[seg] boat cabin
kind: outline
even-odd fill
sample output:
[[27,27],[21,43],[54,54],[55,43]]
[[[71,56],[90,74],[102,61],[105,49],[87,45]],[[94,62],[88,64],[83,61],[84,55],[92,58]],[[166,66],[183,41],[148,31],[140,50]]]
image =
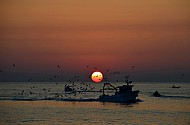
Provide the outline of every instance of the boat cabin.
[[128,91],[132,91],[132,89],[133,85],[127,85],[129,84],[125,85],[116,87],[119,88],[119,92],[118,90],[117,94],[122,93],[124,93]]

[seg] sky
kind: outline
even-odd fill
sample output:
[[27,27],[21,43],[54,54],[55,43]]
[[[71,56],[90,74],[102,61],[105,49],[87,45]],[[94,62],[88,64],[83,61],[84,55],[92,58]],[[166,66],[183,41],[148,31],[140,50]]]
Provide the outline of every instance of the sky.
[[[79,74],[87,76],[95,70],[101,71],[106,75],[110,74],[106,71],[112,72],[118,71],[124,76],[128,74],[132,75],[134,80],[139,81],[190,81],[190,4],[190,0],[134,0],[68,0],[16,0],[0,0],[0,81],[23,80],[33,76],[35,80],[44,79],[48,75],[59,74],[62,80],[72,75]],[[58,69],[57,65],[61,66]],[[135,68],[130,68],[135,65]]]

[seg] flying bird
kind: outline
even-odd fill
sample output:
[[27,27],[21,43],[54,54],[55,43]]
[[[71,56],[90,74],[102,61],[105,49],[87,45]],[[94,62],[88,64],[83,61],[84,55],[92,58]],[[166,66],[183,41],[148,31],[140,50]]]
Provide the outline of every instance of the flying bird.
[[132,69],[136,67],[134,66],[132,66]]
[[126,75],[125,77],[127,80],[130,76],[131,75]]
[[120,74],[120,72],[118,71],[114,72],[112,73],[114,74]]
[[31,77],[29,80],[28,78],[28,82],[32,81]]
[[14,63],[13,65],[14,69],[16,67]]

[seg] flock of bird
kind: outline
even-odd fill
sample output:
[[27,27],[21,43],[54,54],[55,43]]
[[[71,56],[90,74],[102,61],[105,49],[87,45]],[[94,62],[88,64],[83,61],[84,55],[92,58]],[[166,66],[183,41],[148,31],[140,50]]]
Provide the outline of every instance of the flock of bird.
[[[70,81],[66,84],[59,84],[58,88],[60,87],[61,89],[61,91],[59,91],[60,89],[55,89],[57,84],[50,84],[52,87],[53,88],[49,87],[47,88],[36,85],[31,86],[28,88],[23,89],[25,90],[20,90],[15,93],[14,94],[15,97],[27,98],[34,97],[41,97],[42,99],[53,98],[70,98],[76,96],[85,92],[94,92],[95,88],[91,83],[79,82],[72,82]],[[71,87],[71,91],[66,91],[65,88],[69,86],[70,89]]]
[[[25,97],[27,96],[32,97],[34,96],[46,98],[50,97],[57,98],[61,98],[65,97],[70,98],[74,96],[77,96],[82,93],[87,92],[101,92],[101,90],[96,90],[96,88],[90,83],[81,82],[80,75],[74,75],[73,79],[72,80],[68,80],[68,83],[66,84],[60,84],[62,90],[60,91],[62,92],[58,92],[51,88],[50,87],[46,88],[41,88],[37,86],[32,86],[27,89],[23,90],[18,91],[20,92],[15,93],[16,95],[14,96]],[[118,71],[111,72],[108,68],[107,70],[107,74],[112,75],[119,75],[122,73]],[[53,79],[51,76],[50,81],[59,77],[58,75],[53,75]],[[125,82],[131,76],[129,75],[125,75],[124,78],[126,79]],[[16,68],[16,64],[12,64],[12,67],[15,68]],[[33,81],[32,78],[29,78],[28,81],[29,82]],[[107,81],[109,79],[104,77],[104,80]],[[133,70],[135,67],[136,66],[132,66],[131,69]],[[57,66],[58,69],[62,66],[58,65]],[[56,82],[55,85],[58,85],[58,82]],[[90,66],[85,66],[88,68],[90,68]],[[94,67],[94,69],[97,69],[97,67]],[[0,70],[0,72],[3,72],[3,70]],[[183,76],[184,76],[184,74],[180,74]],[[91,78],[91,76],[88,77]],[[115,81],[118,82],[118,80]],[[65,86],[62,86],[63,85]],[[69,89],[66,89],[67,88]]]
[[[84,82],[80,82],[81,80],[80,81],[80,77],[79,75],[75,75],[73,80],[68,80],[68,86],[66,83],[65,87],[67,86],[73,89],[71,90],[73,91],[65,91],[65,89],[62,85],[62,91],[60,92],[56,92],[50,88],[41,88],[36,86],[32,86],[27,89],[23,90],[19,90],[21,91],[16,93],[15,92],[16,96],[41,96],[39,97],[43,96],[43,98],[47,98],[48,96],[55,97],[55,98],[62,97],[77,96],[77,93],[80,94],[87,91],[92,91],[96,88],[94,87],[92,87],[90,83],[88,84]],[[58,78],[59,77],[58,75],[54,75],[53,78],[52,77],[49,78],[50,82],[54,78]],[[28,82],[30,82],[34,79],[30,78],[29,77]],[[12,64],[13,68],[16,68],[16,65],[14,64]],[[60,67],[60,65],[57,65],[58,70]],[[58,85],[58,82],[56,82],[55,85]],[[89,67],[88,65],[87,67]]]
[[[104,73],[111,76],[112,75],[121,75],[121,72],[119,71],[115,71],[111,72],[108,68],[105,72],[107,73]],[[56,74],[53,74],[55,75],[51,75],[49,78],[49,81],[53,82],[51,81],[55,80],[53,81],[59,80],[57,79],[61,77],[60,76]],[[88,65],[85,67],[91,70],[96,70],[99,68],[95,67],[92,67]],[[25,81],[29,82],[36,81],[34,79],[30,78],[29,78]],[[79,81],[80,76],[78,75],[75,76],[76,80],[76,81],[80,82]],[[13,62],[12,66],[15,70],[16,68],[16,64],[14,63]],[[58,64],[57,66],[56,64],[57,69],[60,69],[61,67],[62,66]],[[109,81],[108,77],[104,77],[105,82],[106,81]],[[131,69],[134,69],[135,67],[136,66],[132,66]],[[91,79],[91,75],[90,75],[87,77]],[[3,72],[5,70],[0,70],[0,72]],[[41,80],[41,82],[45,81],[46,80]],[[116,80],[117,83],[119,80]],[[70,79],[69,81],[71,81]],[[56,84],[58,84],[57,82]]]
[[[67,97],[76,96],[82,93],[87,92],[99,92],[102,90],[95,90],[96,88],[90,83],[81,82],[80,75],[74,75],[73,79],[72,80],[68,80],[68,83],[62,85],[65,85],[64,87],[62,86],[62,88],[61,92],[55,92],[53,89],[49,88],[40,88],[36,86],[32,86],[25,90],[20,90],[20,92],[17,92],[17,95],[20,96],[29,96],[31,97],[36,96],[46,98],[50,97],[59,98]],[[116,75],[121,73],[119,71],[111,72],[109,71],[111,70],[107,70],[107,71],[108,72],[106,73]],[[52,77],[51,76],[50,81],[54,78],[58,78],[60,76],[56,75],[53,75],[53,78]],[[32,78],[30,78],[29,77],[28,82],[32,82]],[[16,68],[16,64],[12,64],[13,68]],[[62,66],[58,65],[57,66],[58,69]],[[66,90],[67,86],[70,90],[68,91]],[[58,85],[58,82],[56,82],[55,85]],[[88,68],[91,66],[85,66]],[[94,67],[94,69],[97,69],[97,67]],[[91,78],[90,75],[89,78]]]
[[[53,89],[49,87],[47,88],[42,88],[38,86],[32,86],[27,89],[23,90],[19,90],[21,91],[16,93],[15,92],[16,96],[23,97],[42,97],[43,99],[52,98],[70,98],[86,92],[101,92],[101,88],[100,90],[96,90],[96,88],[89,83],[81,82],[80,75],[75,75],[72,80],[68,80],[68,83],[66,84],[60,84],[61,90],[60,92],[56,91],[53,87]],[[108,75],[120,75],[121,73],[120,71],[116,71],[112,72],[108,69],[106,70]],[[54,77],[55,79],[59,77],[58,75],[53,75],[53,77],[50,77],[49,80],[52,81]],[[127,81],[130,76],[131,75],[125,75],[125,78]],[[32,78],[29,78],[28,81],[29,82],[33,81]],[[16,64],[12,64],[13,68],[16,68]],[[61,66],[59,65],[57,65],[57,67],[59,70]],[[105,81],[108,81],[108,78],[104,78]],[[131,69],[134,69],[135,67],[136,66],[132,66]],[[99,68],[95,67],[93,68],[96,70]],[[85,66],[88,68],[90,68],[90,66]],[[58,85],[57,81],[55,84],[56,85]],[[91,76],[88,77],[91,78]],[[115,81],[118,82],[118,80]],[[1,71],[2,73],[2,70]]]

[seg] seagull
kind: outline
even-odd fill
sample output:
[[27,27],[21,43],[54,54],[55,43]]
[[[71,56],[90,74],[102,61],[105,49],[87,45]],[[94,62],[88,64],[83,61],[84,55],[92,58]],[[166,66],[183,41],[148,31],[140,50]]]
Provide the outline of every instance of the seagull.
[[28,78],[28,82],[32,81],[31,77],[29,80]]
[[13,65],[14,69],[16,67],[14,63]]
[[114,74],[120,74],[120,72],[119,71],[115,71],[115,72],[112,73]]
[[134,66],[132,66],[132,69],[136,67]]
[[126,75],[125,77],[126,79],[130,77],[130,75]]

